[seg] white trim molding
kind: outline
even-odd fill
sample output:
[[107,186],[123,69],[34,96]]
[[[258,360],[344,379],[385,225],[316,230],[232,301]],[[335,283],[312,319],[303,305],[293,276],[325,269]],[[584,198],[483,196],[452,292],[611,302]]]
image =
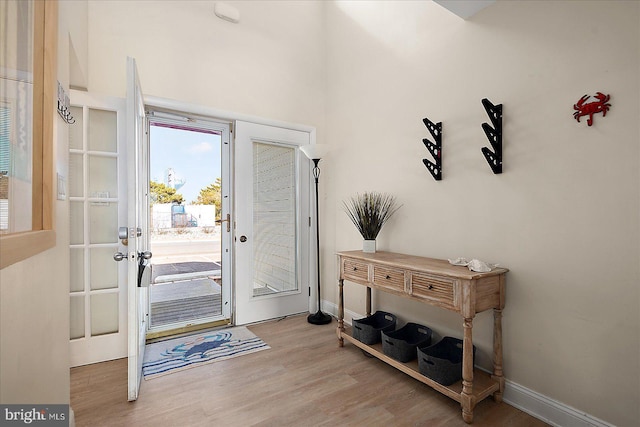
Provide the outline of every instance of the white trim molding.
[[[560,427],[613,427],[615,426],[584,412],[515,383],[505,378],[505,388],[503,398],[504,402],[524,412],[553,426]],[[337,318],[338,306],[330,301],[322,300],[321,305],[323,311],[332,315]],[[345,309],[345,319],[359,319],[366,316]],[[476,368],[488,372],[484,369],[476,366]],[[350,324],[347,320],[344,322]]]
[[559,427],[614,427],[614,426],[589,414],[546,396],[506,379],[503,401],[551,425]]

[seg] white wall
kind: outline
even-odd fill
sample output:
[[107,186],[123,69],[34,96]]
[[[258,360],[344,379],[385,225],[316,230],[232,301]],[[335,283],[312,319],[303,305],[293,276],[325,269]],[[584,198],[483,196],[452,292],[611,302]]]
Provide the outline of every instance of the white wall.
[[216,205],[185,205],[185,213],[192,215],[197,221],[198,227],[212,227],[216,226],[215,218],[216,216]]
[[[69,222],[68,201],[56,201],[54,196],[56,247],[28,259],[0,270],[0,401],[4,404],[68,404],[70,391],[69,366]],[[70,39],[81,40],[86,37],[81,24],[86,21],[86,4],[82,2],[70,2],[60,1],[59,8],[57,80],[68,90],[70,76]],[[68,178],[68,125],[56,114],[54,121],[54,171]]]
[[240,23],[234,24],[214,16],[213,1],[100,1],[89,1],[89,86],[91,91],[124,97],[126,55],[136,58],[143,90],[146,95],[168,98],[198,105],[303,124],[312,124],[321,129],[324,121],[324,92],[325,84],[323,45],[323,5],[319,2],[225,2],[240,10]]
[[[380,233],[377,248],[438,258],[473,257],[509,267],[504,325],[504,373],[509,380],[616,425],[637,425],[640,395],[639,245],[640,241],[639,108],[639,3],[602,1],[498,2],[466,22],[432,2],[373,2],[333,2],[327,5],[327,142],[333,146],[333,156],[324,162],[325,205],[323,253],[325,278],[336,277],[335,251],[361,248],[361,239],[340,206],[343,200],[357,192],[372,190],[393,192],[404,206]],[[398,314],[404,320],[422,321],[444,334],[462,335],[460,317],[388,296],[373,301],[377,306]],[[480,102],[485,97],[504,106],[504,173],[494,176],[479,150],[489,145],[480,124],[489,121]],[[430,135],[421,120],[443,121],[443,181],[435,182],[420,159],[431,158],[421,141]],[[597,114],[593,127],[574,121],[572,106],[583,94],[610,93],[612,106],[606,117]],[[474,340],[480,347],[480,364],[490,368],[491,314],[483,313],[475,319]],[[364,313],[364,291],[347,284],[347,310]],[[337,287],[327,278],[323,296],[337,302]]]
[[[191,215],[196,219],[198,227],[216,227],[215,216],[215,205],[184,205],[185,214]],[[172,203],[154,203],[151,208],[151,227],[156,230],[168,228],[172,228]]]
[[[241,24],[235,25],[214,18],[211,2],[91,1],[87,10],[82,2],[61,2],[60,39],[67,41],[88,15],[88,64],[77,69],[87,70],[89,90],[123,97],[126,54],[137,58],[145,93],[201,105],[317,126],[319,141],[334,145],[334,157],[323,160],[322,201],[323,297],[336,302],[334,251],[361,247],[359,237],[341,209],[341,201],[359,190],[393,191],[404,205],[380,235],[378,248],[436,257],[474,256],[510,267],[504,323],[505,375],[510,380],[617,425],[634,425],[639,416],[640,265],[639,91],[639,5],[635,2],[499,2],[464,22],[432,2],[232,2],[241,12]],[[54,249],[0,271],[0,402],[68,402],[68,203],[56,202],[58,242]],[[484,97],[504,104],[505,162],[503,175],[493,175],[479,152],[487,143],[479,124],[488,120],[479,101]],[[459,317],[388,297],[373,301],[404,319],[426,322],[442,333],[460,334]],[[420,161],[428,155],[420,140],[429,135],[420,120],[424,117],[444,122],[444,181],[434,182]],[[607,117],[597,116],[593,128],[572,120],[572,106],[581,95],[601,90],[612,95],[612,107]],[[480,348],[480,364],[488,365],[491,318],[483,313],[476,318],[474,336]],[[66,126],[57,118],[56,167],[66,176]],[[69,53],[60,42],[59,81],[69,85]],[[361,311],[365,301],[361,293],[348,300],[350,310]]]

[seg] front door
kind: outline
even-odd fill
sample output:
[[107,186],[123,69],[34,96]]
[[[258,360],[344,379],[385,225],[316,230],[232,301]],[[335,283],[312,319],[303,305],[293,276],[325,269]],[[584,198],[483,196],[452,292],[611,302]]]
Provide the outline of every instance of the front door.
[[245,324],[309,311],[309,261],[310,207],[309,188],[310,174],[309,163],[298,148],[310,143],[310,134],[307,132],[245,122],[237,121],[235,139],[236,212],[235,253],[236,324]]
[[148,286],[150,279],[149,269],[146,268],[150,258],[148,228],[149,216],[148,212],[149,176],[147,134],[143,96],[134,58],[127,58],[127,97],[126,101],[127,121],[127,137],[128,219],[126,228],[121,228],[123,237],[127,237],[128,291],[128,401],[137,400],[142,374],[142,366],[146,341],[148,306]]
[[137,400],[144,352],[148,309],[148,286],[150,275],[147,266],[151,254],[148,250],[148,205],[149,177],[144,105],[134,59],[128,58],[127,69],[128,83],[126,100],[75,91],[71,91],[71,112],[77,122],[70,129],[68,190],[70,205],[70,347],[71,367],[125,357],[129,358],[128,400]]

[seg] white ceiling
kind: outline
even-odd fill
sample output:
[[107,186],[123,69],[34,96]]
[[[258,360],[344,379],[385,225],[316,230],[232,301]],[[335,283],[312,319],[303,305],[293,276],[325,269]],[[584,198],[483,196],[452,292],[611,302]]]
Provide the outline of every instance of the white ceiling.
[[493,4],[497,0],[432,0],[465,20],[470,18],[481,10]]

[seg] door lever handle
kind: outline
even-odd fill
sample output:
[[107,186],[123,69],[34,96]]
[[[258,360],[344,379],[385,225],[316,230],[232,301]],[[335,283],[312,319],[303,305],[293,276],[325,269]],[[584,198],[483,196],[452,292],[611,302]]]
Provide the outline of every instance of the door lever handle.
[[223,222],[227,222],[226,231],[229,232],[231,231],[231,221],[230,214],[226,214],[226,219],[222,220],[216,220],[216,222],[220,222],[222,224]]
[[152,253],[149,251],[145,251],[141,252],[138,252],[138,260],[139,258],[138,267],[138,278],[137,285],[138,287],[142,287],[142,282],[144,271],[148,264],[148,260],[152,257]]

